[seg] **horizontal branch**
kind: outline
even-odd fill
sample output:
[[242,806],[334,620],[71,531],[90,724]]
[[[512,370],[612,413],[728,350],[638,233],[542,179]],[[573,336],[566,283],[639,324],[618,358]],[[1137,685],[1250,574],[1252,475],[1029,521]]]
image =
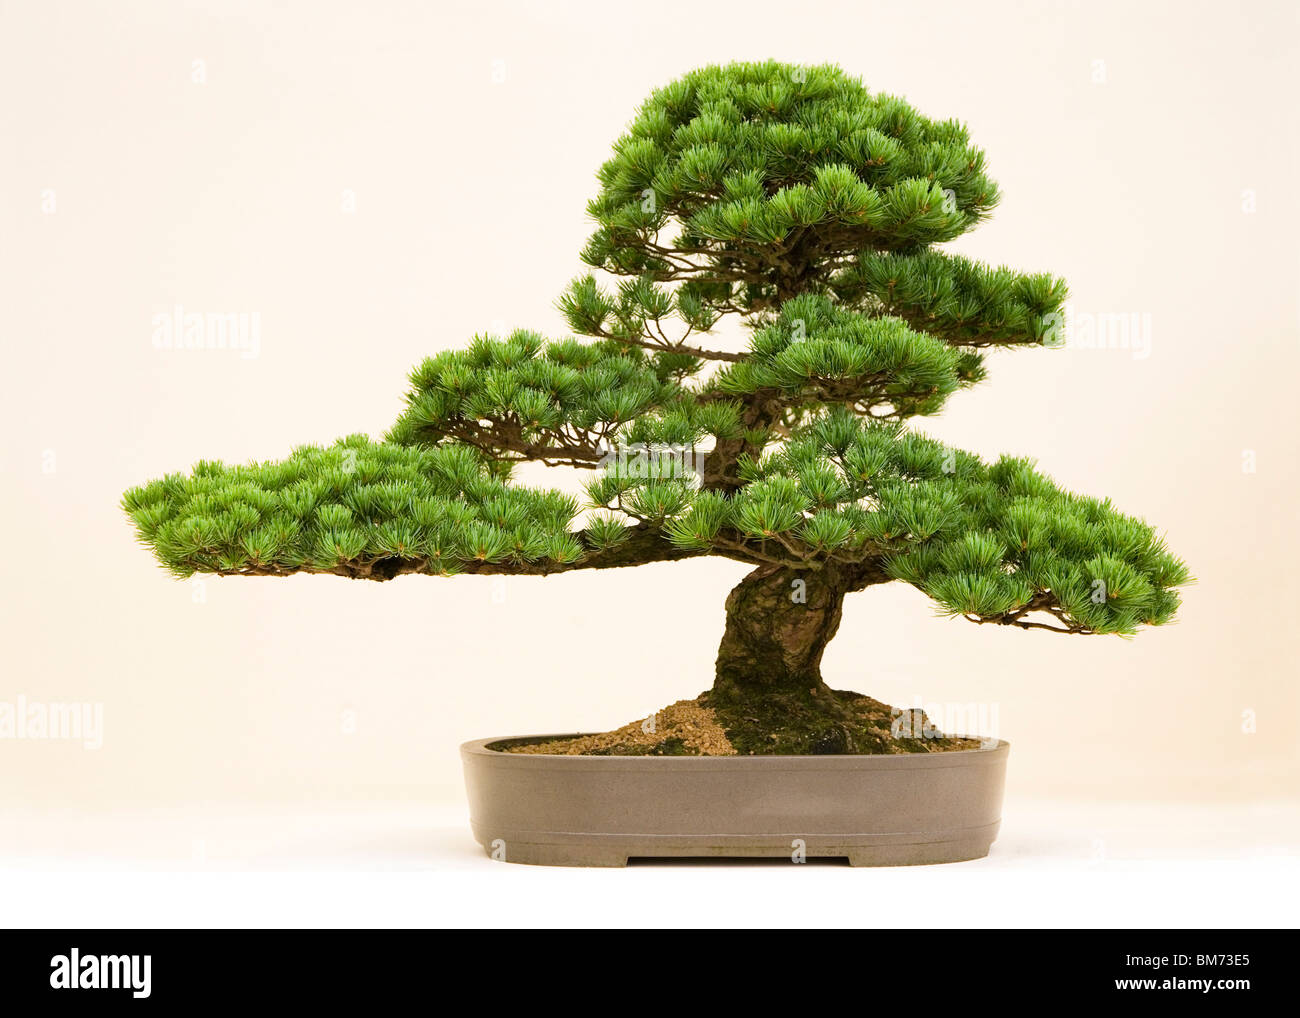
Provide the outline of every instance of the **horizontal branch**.
[[[1065,613],[1048,592],[1038,594],[1020,609],[1000,615],[986,617],[967,613],[961,617],[978,624],[991,624],[1016,627],[1024,629],[1039,629],[1069,635],[1095,635],[1093,631],[1084,624],[1070,621]],[[1057,619],[1060,625],[1053,625],[1045,622],[1031,621],[1025,618],[1037,612],[1044,612]]]
[[599,465],[605,453],[602,443],[608,436],[608,430],[595,431],[594,437],[586,436],[579,439],[554,429],[539,429],[539,433],[545,435],[550,443],[525,441],[522,436],[522,427],[515,421],[492,419],[487,427],[475,422],[463,421],[441,430],[430,428],[435,437],[444,437],[470,445],[496,460],[522,462],[539,462],[549,466],[594,467]]
[[[342,561],[332,567],[321,567],[308,564],[295,568],[253,565],[234,570],[214,570],[217,576],[286,576],[302,573],[343,576],[347,578],[383,581],[407,574],[446,575],[518,575],[543,576],[580,570],[629,567],[664,561],[674,561],[702,556],[711,552],[680,548],[662,537],[656,529],[645,527],[631,528],[626,539],[607,549],[591,550],[572,562],[550,560],[528,561],[509,559],[497,561],[477,560],[465,561],[453,559],[436,560],[427,556],[399,557],[386,556]],[[585,532],[576,535],[581,539]]]
[[595,335],[653,351],[685,355],[701,359],[728,362],[740,362],[746,360],[750,354],[706,349],[668,341],[660,341],[649,337],[643,338],[619,335],[615,336],[601,329]]

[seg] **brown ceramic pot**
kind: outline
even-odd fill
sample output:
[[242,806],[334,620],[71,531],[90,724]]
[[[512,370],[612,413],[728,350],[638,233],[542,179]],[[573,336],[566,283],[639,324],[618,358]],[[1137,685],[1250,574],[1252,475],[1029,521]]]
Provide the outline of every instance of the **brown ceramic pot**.
[[536,738],[475,740],[461,746],[474,836],[491,857],[515,863],[580,866],[625,866],[629,858],[678,857],[846,857],[853,866],[913,865],[971,860],[986,856],[998,832],[1009,743],[990,740],[983,749],[922,754],[827,756],[635,757],[510,754],[491,748]]

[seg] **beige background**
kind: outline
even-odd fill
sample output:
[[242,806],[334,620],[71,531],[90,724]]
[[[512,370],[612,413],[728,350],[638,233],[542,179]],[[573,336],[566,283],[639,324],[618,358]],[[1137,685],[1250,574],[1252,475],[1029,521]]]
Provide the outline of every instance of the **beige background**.
[[[736,4],[76,3],[2,0],[0,7],[0,319],[4,364],[0,522],[9,538],[0,603],[5,648],[0,698],[102,703],[104,746],[0,739],[0,805],[76,808],[391,799],[460,802],[459,741],[484,735],[607,729],[707,687],[725,597],[743,567],[719,560],[548,579],[406,578],[384,585],[329,579],[173,581],[136,545],[116,502],[123,488],[204,458],[261,459],[357,430],[379,435],[398,414],[409,367],[479,331],[524,325],[562,333],[553,300],[577,271],[594,171],[646,92],[699,63],[742,58],[831,61],[935,115],[965,119],[1006,196],[994,220],[955,245],[970,256],[1066,275],[1077,312],[1151,314],[1151,356],[1120,350],[1023,351],[995,356],[989,381],[922,428],[981,454],[1027,453],[1060,482],[1153,520],[1198,576],[1178,624],[1128,640],[1063,638],[936,619],[923,595],[899,584],[855,596],[825,664],[829,681],[894,702],[996,704],[999,733],[1013,742],[1010,793],[1064,799],[1247,802],[1295,795],[1300,731],[1294,646],[1297,331],[1297,21],[1293,3]],[[260,312],[261,355],[153,349],[151,317],[179,303],[192,310]]]

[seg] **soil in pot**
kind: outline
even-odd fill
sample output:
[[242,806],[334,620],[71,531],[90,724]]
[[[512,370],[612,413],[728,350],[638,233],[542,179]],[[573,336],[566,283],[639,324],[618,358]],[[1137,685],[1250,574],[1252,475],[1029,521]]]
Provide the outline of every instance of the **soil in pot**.
[[834,690],[821,684],[807,689],[764,690],[760,696],[735,695],[715,688],[691,700],[679,701],[650,716],[605,733],[562,739],[494,747],[509,753],[608,756],[694,756],[880,754],[927,753],[981,748],[979,739],[946,736],[934,729],[920,709],[900,710],[857,692]]

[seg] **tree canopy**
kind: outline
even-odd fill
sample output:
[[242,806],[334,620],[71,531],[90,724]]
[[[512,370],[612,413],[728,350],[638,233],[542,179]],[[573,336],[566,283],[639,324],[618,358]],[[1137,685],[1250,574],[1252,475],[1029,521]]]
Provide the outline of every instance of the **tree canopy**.
[[[1172,619],[1188,572],[1149,525],[1104,501],[1063,491],[1025,460],[1005,456],[992,464],[908,430],[910,418],[938,413],[954,394],[984,379],[986,348],[1040,346],[1059,318],[1067,287],[1059,278],[984,265],[936,248],[986,219],[999,194],[960,122],[928,120],[897,97],[873,94],[839,69],[766,63],[704,67],[651,94],[599,173],[599,191],[587,209],[597,227],[581,258],[616,279],[607,289],[590,273],[576,278],[557,302],[574,335],[549,341],[525,329],[431,356],[412,371],[405,408],[381,443],[359,436],[295,450],[286,460],[235,466],[207,461],[126,492],[123,502],[141,539],[174,574],[273,575],[313,572],[382,580],[406,573],[550,573],[715,555],[810,575],[834,566],[855,589],[895,579],[915,585],[947,612],[981,622],[1077,633],[1127,633]],[[586,501],[510,483],[513,464],[530,461],[590,469]],[[749,331],[745,351],[715,350],[708,331],[734,313]]]

